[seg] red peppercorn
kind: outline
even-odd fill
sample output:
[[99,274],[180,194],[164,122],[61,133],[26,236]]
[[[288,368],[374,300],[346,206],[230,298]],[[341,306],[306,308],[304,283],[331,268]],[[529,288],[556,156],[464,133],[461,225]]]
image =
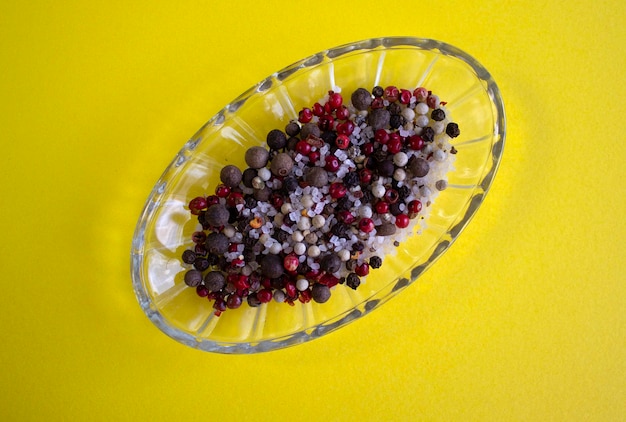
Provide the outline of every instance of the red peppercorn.
[[337,215],[339,220],[342,221],[347,224],[351,224],[355,221],[355,217],[351,212],[347,210],[342,210],[344,211],[340,211]]
[[208,208],[207,199],[203,197],[196,197],[189,202],[188,206],[190,210],[191,214],[195,215],[199,214],[201,210]]
[[330,91],[329,94],[328,104],[330,104],[331,109],[334,110],[338,109],[342,104],[343,103],[343,99],[341,95],[341,94]]
[[227,198],[227,202],[228,206],[233,207],[237,205],[244,204],[245,202],[243,195],[241,192],[231,192]]
[[392,154],[395,154],[401,151],[403,146],[402,141],[399,137],[395,137],[391,139],[390,139],[387,145],[388,152]]
[[274,193],[271,197],[271,203],[274,208],[278,209],[282,206],[284,202],[284,198],[279,194],[278,193]]
[[331,106],[327,101],[324,105],[324,112],[327,114],[332,114],[333,109],[332,108]]
[[348,136],[352,134],[354,130],[355,126],[355,124],[351,121],[346,121],[337,125],[337,133],[341,135],[346,135]]
[[357,275],[362,277],[368,275],[369,273],[369,264],[367,263],[363,263],[361,264],[356,266],[355,271],[355,272]]
[[371,107],[373,109],[379,109],[384,107],[384,101],[382,97],[377,97],[372,100]]
[[347,149],[350,145],[350,141],[349,137],[343,134],[339,134],[341,135],[338,135],[335,141],[335,143],[339,149]]
[[298,293],[295,282],[289,281],[285,284],[285,292],[288,297],[294,299],[297,297]]
[[407,205],[408,211],[412,214],[416,214],[420,212],[422,208],[422,203],[418,200],[412,200],[414,201],[410,201]]
[[388,143],[390,137],[388,132],[384,129],[382,128],[376,130],[374,136],[375,140],[383,145]]
[[347,190],[346,186],[339,182],[335,182],[330,185],[329,189],[329,193],[332,198],[337,199],[341,198],[345,196],[347,192]]
[[228,247],[228,252],[232,253],[233,252],[237,252],[238,250],[238,244],[236,243],[230,243]]
[[312,297],[310,288],[300,292],[299,297],[298,295],[298,300],[303,303],[307,303],[310,302]]
[[390,204],[394,204],[398,201],[399,197],[399,196],[398,192],[394,189],[391,188],[387,189],[384,195],[384,200]]
[[227,299],[226,302],[226,306],[230,309],[236,309],[240,307],[242,303],[242,297],[236,294],[230,294]]
[[424,141],[422,137],[418,135],[412,135],[408,140],[408,145],[410,149],[415,150],[417,151],[422,149],[424,145]]
[[311,145],[307,142],[305,140],[301,140],[297,142],[296,147],[296,151],[301,154],[303,155],[307,155],[310,153],[311,149]]
[[268,287],[257,292],[257,296],[258,300],[262,303],[267,303],[271,301],[272,297],[272,291]]
[[197,295],[201,297],[205,297],[209,294],[209,290],[203,285],[200,285],[196,287],[196,291]]
[[325,114],[320,117],[318,125],[320,129],[325,131],[328,130],[332,130],[334,126],[334,118],[329,114]]
[[299,116],[298,118],[299,122],[304,123],[308,123],[312,120],[313,114],[310,108],[304,108],[299,112]]
[[324,165],[325,170],[332,172],[336,172],[340,167],[340,163],[337,157],[333,155],[330,155],[325,157],[325,167]]
[[358,224],[359,230],[360,230],[365,233],[369,233],[375,228],[375,224],[371,218],[361,218],[361,219]]
[[206,198],[207,204],[207,208],[211,206],[212,205],[218,204],[220,201],[219,202],[219,197],[215,195],[211,195]]
[[319,283],[325,285],[329,287],[333,287],[339,283],[339,279],[331,274],[326,273],[320,278]]
[[312,113],[314,116],[321,117],[323,114],[324,116],[324,108],[321,104],[317,103],[315,103],[312,108]]
[[284,268],[289,272],[295,272],[300,264],[299,261],[298,257],[294,254],[290,254],[286,256],[285,257],[283,261]]
[[369,169],[362,169],[359,173],[360,179],[362,184],[368,184],[371,182],[373,174],[371,170]]
[[417,101],[421,102],[425,101],[428,96],[428,90],[427,92],[426,88],[420,87],[418,88],[417,88],[413,91],[413,95],[415,96]]
[[310,269],[310,270],[306,272],[305,277],[309,280],[318,280],[322,274],[322,272],[318,269]]
[[320,152],[316,150],[317,151],[311,151],[308,155],[309,159],[311,163],[315,163],[319,160],[321,155]]
[[388,212],[389,212],[389,203],[388,203],[384,201],[378,201],[375,206],[375,209],[378,214],[384,214]]
[[407,214],[401,213],[396,216],[396,221],[395,223],[398,228],[406,228],[409,224],[410,220]]
[[384,89],[383,98],[390,102],[394,102],[398,100],[399,92],[398,88],[394,86],[389,86]]
[[230,194],[230,190],[231,191],[229,187],[223,184],[221,184],[217,186],[215,190],[215,194],[220,198],[225,198]]
[[206,236],[205,232],[201,231],[197,231],[192,234],[192,239],[194,243],[199,244],[203,244],[206,240]]
[[339,120],[346,120],[349,118],[350,114],[348,107],[342,106],[341,107],[337,109],[335,113],[335,117]]
[[374,144],[370,142],[369,142],[365,144],[361,147],[361,149],[362,153],[367,156],[371,155],[374,151]]
[[409,90],[403,89],[400,90],[400,95],[399,99],[402,104],[409,104],[412,96],[412,94]]

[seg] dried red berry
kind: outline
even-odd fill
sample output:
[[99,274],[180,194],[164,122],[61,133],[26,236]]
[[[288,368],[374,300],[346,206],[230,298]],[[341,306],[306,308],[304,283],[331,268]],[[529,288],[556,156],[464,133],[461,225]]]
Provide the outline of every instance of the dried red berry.
[[408,211],[413,214],[415,214],[419,213],[422,209],[422,203],[418,200],[412,200],[414,201],[410,201],[407,205]]
[[325,170],[332,172],[336,172],[340,167],[340,163],[337,157],[333,155],[330,155],[325,157],[325,167],[324,165]]
[[310,162],[315,163],[319,160],[321,155],[319,151],[315,150],[317,151],[311,151],[308,155]]
[[267,289],[263,289],[258,292],[257,293],[257,299],[262,303],[267,303],[271,301],[272,297],[273,297],[272,292],[270,289],[266,288]]
[[296,151],[301,154],[304,155],[308,155],[311,151],[311,145],[307,142],[305,140],[301,140],[297,142],[296,147]]
[[207,202],[206,198],[202,197],[196,197],[189,202],[188,206],[192,215],[197,215],[201,212],[200,211],[207,208]]
[[402,141],[399,137],[395,137],[391,139],[390,139],[387,145],[388,151],[389,153],[394,154],[395,154],[401,151],[403,146]]
[[346,120],[349,118],[350,114],[348,107],[342,106],[341,107],[337,109],[335,113],[335,117],[339,120]]
[[351,212],[347,210],[343,210],[338,213],[337,216],[339,220],[347,224],[352,224],[355,220],[355,216]]
[[286,256],[285,257],[283,261],[284,268],[289,272],[295,272],[297,269],[300,263],[297,256],[294,254],[290,254]]
[[389,134],[386,129],[381,128],[381,129],[376,130],[374,136],[376,141],[384,145],[388,142],[390,138]]
[[337,128],[337,133],[340,135],[346,135],[348,136],[352,134],[354,130],[355,126],[355,124],[351,121],[345,121],[345,122],[338,124],[336,130]]
[[220,198],[226,198],[230,193],[231,189],[227,186],[223,184],[221,184],[216,187],[215,192],[216,196],[218,196]]
[[341,135],[338,135],[335,141],[335,143],[339,149],[347,149],[350,145],[350,141],[349,137],[343,134],[339,134]]
[[405,89],[401,89],[399,99],[402,104],[409,104],[412,96],[412,93],[409,91]]
[[409,224],[410,220],[408,216],[408,215],[401,213],[403,214],[398,214],[396,217],[396,221],[395,223],[398,228],[406,228]]
[[417,88],[413,91],[413,94],[418,102],[424,102],[428,96],[428,92],[426,88],[421,87]]
[[311,121],[313,116],[312,110],[308,108],[304,108],[299,112],[299,116],[298,118],[299,122],[303,123],[307,123]]
[[369,169],[362,169],[359,173],[360,179],[362,184],[368,184],[371,182],[373,174],[371,170]]
[[361,264],[356,266],[355,271],[355,272],[357,275],[362,277],[368,275],[369,273],[369,264],[367,263],[363,263]]
[[325,131],[330,130],[332,130],[334,126],[334,119],[331,115],[327,114],[326,114],[322,116],[321,116],[318,124],[319,128]]
[[384,201],[378,201],[375,206],[375,209],[378,214],[384,214],[388,212],[389,212],[389,203]]
[[329,193],[332,198],[337,199],[341,198],[345,196],[347,192],[347,190],[346,186],[339,182],[335,182],[330,185],[329,189]]
[[312,108],[312,113],[314,116],[321,117],[325,112],[324,107],[319,103],[315,103]]
[[341,94],[330,91],[329,94],[328,104],[330,104],[331,109],[334,110],[338,109],[342,104],[343,103],[343,99],[341,95]]
[[359,230],[360,230],[365,233],[369,233],[375,228],[375,224],[371,218],[361,218],[361,219],[358,224]]
[[384,89],[384,91],[383,98],[392,103],[398,100],[399,95],[399,91],[397,87],[393,86],[389,86]]
[[424,145],[424,141],[422,137],[418,135],[412,135],[408,140],[408,145],[410,149],[417,151],[422,149]]
[[374,149],[374,144],[370,142],[364,144],[361,148],[362,153],[367,156],[373,154],[375,147]]

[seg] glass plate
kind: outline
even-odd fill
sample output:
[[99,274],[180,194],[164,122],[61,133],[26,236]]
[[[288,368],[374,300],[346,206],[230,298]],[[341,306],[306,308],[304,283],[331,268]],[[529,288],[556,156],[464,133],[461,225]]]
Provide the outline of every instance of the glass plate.
[[[184,344],[201,350],[224,353],[253,353],[286,347],[320,337],[370,313],[411,284],[445,252],[466,226],[481,204],[491,184],[501,159],[505,138],[505,113],[498,88],[487,70],[469,55],[451,45],[428,39],[403,37],[370,39],[333,48],[306,58],[264,79],[225,107],[205,124],[184,146],[165,170],[150,194],[138,222],[132,243],[131,264],[133,286],[140,305],[152,322],[167,335]],[[296,118],[300,109],[316,102],[337,85],[346,97],[358,87],[372,88],[377,85],[410,88],[424,86],[448,102],[447,110],[461,129],[461,135],[452,142],[458,151],[453,172],[448,175],[448,188],[439,194],[430,211],[426,228],[421,234],[412,236],[397,248],[397,254],[385,257],[383,267],[371,273],[357,291],[342,285],[335,286],[330,300],[324,304],[296,302],[294,307],[272,301],[255,309],[245,305],[216,317],[210,301],[198,297],[194,289],[187,287],[183,280],[184,269],[180,261],[181,253],[191,245],[190,236],[199,226],[185,207],[191,198],[212,192],[219,181],[219,172],[224,165],[233,164],[245,169],[244,154],[251,145],[265,145],[266,133],[275,128],[283,129],[289,121]]]

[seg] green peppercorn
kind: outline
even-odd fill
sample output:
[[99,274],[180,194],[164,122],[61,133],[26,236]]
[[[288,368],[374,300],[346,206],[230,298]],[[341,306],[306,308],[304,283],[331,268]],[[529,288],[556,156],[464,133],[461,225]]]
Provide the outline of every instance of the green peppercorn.
[[271,166],[271,170],[274,175],[282,177],[287,176],[291,172],[293,168],[294,162],[290,155],[286,153],[279,153],[272,159]]
[[269,159],[269,152],[264,148],[260,146],[255,146],[248,149],[245,154],[245,159],[246,163],[250,168],[257,169],[261,168],[266,166]]
[[227,237],[223,234],[218,232],[213,232],[208,235],[206,240],[205,245],[210,254],[221,255],[228,251],[229,242]]
[[204,284],[210,292],[217,292],[223,289],[226,285],[226,279],[222,272],[218,271],[210,271],[205,275],[204,280]]
[[359,88],[353,92],[351,96],[351,101],[354,107],[358,110],[367,110],[372,102],[372,98],[370,93],[367,89],[363,88]]
[[382,108],[380,109],[375,109],[370,112],[368,116],[368,122],[374,131],[375,130],[386,128],[389,124],[390,120],[390,114],[388,110]]
[[220,180],[227,186],[232,187],[237,187],[242,180],[242,174],[241,170],[237,167],[233,165],[227,165],[221,170],[220,175]]
[[305,181],[310,185],[316,187],[322,187],[328,185],[328,175],[325,169],[318,167],[311,167],[306,171],[305,176]]
[[315,283],[311,289],[311,295],[313,300],[318,303],[324,303],[328,301],[331,295],[330,287],[319,283]]
[[276,150],[282,149],[286,146],[287,140],[285,133],[277,129],[274,129],[269,132],[266,139],[268,145],[271,149]]
[[201,284],[202,278],[202,273],[197,270],[193,269],[187,271],[184,276],[184,282],[190,287],[196,287]]

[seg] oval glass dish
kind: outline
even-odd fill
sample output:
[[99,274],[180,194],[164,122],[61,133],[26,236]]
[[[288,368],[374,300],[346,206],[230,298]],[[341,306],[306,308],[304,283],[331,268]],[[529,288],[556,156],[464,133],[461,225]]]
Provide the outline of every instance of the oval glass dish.
[[[486,69],[466,53],[448,44],[428,39],[402,37],[370,39],[326,50],[293,64],[261,81],[225,107],[205,124],[183,147],[155,185],[139,218],[132,245],[131,264],[133,286],[140,305],[152,322],[167,335],[188,346],[206,351],[224,353],[252,353],[273,350],[308,341],[329,333],[373,311],[412,283],[447,250],[475,214],[490,186],[500,162],[505,140],[505,114],[498,87]],[[266,134],[273,129],[284,129],[287,123],[298,117],[298,111],[313,104],[335,87],[340,87],[346,97],[360,86],[371,90],[376,85],[408,88],[425,87],[447,102],[447,109],[461,129],[461,135],[452,142],[458,151],[453,170],[448,176],[448,188],[440,194],[431,207],[425,230],[400,244],[396,254],[384,257],[384,267],[372,272],[356,291],[341,284],[333,288],[331,299],[325,304],[295,302],[295,306],[273,302],[254,308],[245,305],[215,317],[211,302],[197,296],[195,289],[187,287],[183,279],[185,269],[181,263],[181,253],[192,244],[191,235],[198,227],[198,221],[190,215],[187,205],[191,198],[209,194],[219,182],[219,172],[225,164],[233,164],[245,169],[244,155],[248,147],[265,144]]]

